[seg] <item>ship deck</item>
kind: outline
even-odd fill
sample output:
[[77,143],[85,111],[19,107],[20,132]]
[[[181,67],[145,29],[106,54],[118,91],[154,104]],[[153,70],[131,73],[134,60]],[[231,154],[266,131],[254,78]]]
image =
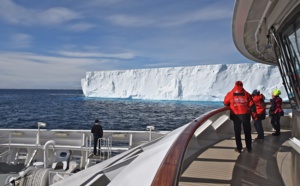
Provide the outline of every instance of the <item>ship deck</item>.
[[[197,157],[193,161],[180,177],[179,186],[206,185],[216,185],[220,186],[231,185],[273,185],[271,186],[292,185],[288,177],[290,174],[289,165],[291,148],[287,142],[291,136],[291,131],[281,129],[281,136],[272,136],[272,131],[265,131],[265,140],[256,140],[257,133],[252,134],[253,143],[252,144],[253,152],[249,153],[245,149],[241,154],[234,151],[236,146],[234,137],[229,138],[219,142],[207,148]],[[11,173],[16,173],[20,171],[22,167],[9,165],[5,167],[0,164],[0,186],[4,185],[7,176]],[[99,157],[95,156],[89,158],[97,161]],[[245,142],[243,134],[242,137],[242,142],[245,148]]]
[[[234,137],[222,141],[208,148],[194,160],[181,176],[179,184],[180,186],[205,185],[216,185],[220,186],[227,185],[270,185],[274,186],[279,185],[289,185],[290,180],[286,178],[290,171],[287,164],[290,157],[290,147],[287,141],[291,136],[291,130],[281,130],[281,136],[272,136],[272,132],[265,132],[265,140],[259,140],[255,139],[257,135],[256,132],[252,134],[253,141],[252,145],[253,151],[249,154],[246,149],[240,153],[235,152],[234,150],[236,146]],[[242,137],[242,142],[245,148],[244,135]],[[280,171],[284,173],[282,177]]]

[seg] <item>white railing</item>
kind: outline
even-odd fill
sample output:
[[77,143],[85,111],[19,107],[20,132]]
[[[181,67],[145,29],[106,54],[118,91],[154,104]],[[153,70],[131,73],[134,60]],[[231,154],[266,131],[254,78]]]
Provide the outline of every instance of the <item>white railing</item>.
[[[97,151],[100,157],[98,158],[103,160],[108,159],[111,157],[112,153],[112,136],[108,136],[107,138],[99,138],[97,144],[98,142]],[[93,150],[94,144],[93,145],[92,135],[90,135],[85,138],[86,142],[85,144],[86,150],[86,157],[88,158],[90,154],[93,154]],[[87,162],[87,159],[86,160]]]
[[1,141],[3,141],[5,143],[10,144],[7,146],[0,146],[0,159],[3,163],[4,159],[3,158],[7,157],[6,161],[9,165],[11,162],[10,150],[11,138],[11,133],[6,133],[8,134],[2,134],[0,137]]
[[98,149],[99,153],[101,159],[109,159],[111,156],[112,141],[112,137],[110,136],[106,138],[100,138],[98,141],[98,142],[100,145],[100,149]]
[[[80,163],[80,168],[84,168],[89,162],[88,160],[93,149],[93,136],[89,130],[53,130],[41,129],[38,133],[36,129],[0,129],[0,161],[10,163],[23,163],[27,166],[31,165],[33,160],[39,162],[43,162],[44,158],[43,153],[43,146],[50,140],[55,140],[55,149],[60,150],[67,150],[72,151],[71,160]],[[157,139],[170,131],[155,131],[152,129],[148,131],[135,131],[113,130],[104,130],[104,139],[100,142],[102,152],[101,157],[97,157],[95,161],[98,162],[104,160],[149,141],[149,139]],[[53,156],[51,153],[49,156]]]

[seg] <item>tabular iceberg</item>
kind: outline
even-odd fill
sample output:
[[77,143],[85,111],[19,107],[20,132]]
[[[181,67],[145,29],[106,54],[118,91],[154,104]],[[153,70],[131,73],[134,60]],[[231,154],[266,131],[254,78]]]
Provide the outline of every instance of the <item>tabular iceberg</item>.
[[276,88],[281,90],[283,99],[287,101],[287,97],[278,68],[279,67],[255,63],[255,64],[246,63],[244,64],[230,64],[208,65],[180,67],[164,68],[142,69],[103,71],[99,71],[87,72],[85,78],[81,80],[81,84],[83,92],[86,97],[119,98],[144,99],[153,100],[178,100],[201,101],[222,101],[227,92],[233,88],[235,81],[242,80],[245,89],[251,94],[254,89],[258,89],[265,95],[267,99],[271,98],[271,91]]

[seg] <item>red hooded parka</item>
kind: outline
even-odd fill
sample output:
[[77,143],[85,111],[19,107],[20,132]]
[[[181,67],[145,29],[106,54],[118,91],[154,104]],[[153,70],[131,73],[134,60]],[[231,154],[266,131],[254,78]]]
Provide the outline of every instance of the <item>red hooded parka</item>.
[[264,103],[265,98],[263,94],[259,94],[257,95],[253,95],[253,97],[252,98],[256,108],[256,112],[258,116],[258,119],[262,119],[261,120],[265,119],[266,111],[266,106],[265,101]]
[[224,105],[226,106],[230,106],[231,111],[230,116],[231,119],[233,119],[237,116],[241,121],[250,121],[251,112],[255,112],[255,108],[251,95],[245,90],[244,89],[242,85],[242,82],[238,81],[235,85],[233,89],[229,92],[227,94],[224,99]]

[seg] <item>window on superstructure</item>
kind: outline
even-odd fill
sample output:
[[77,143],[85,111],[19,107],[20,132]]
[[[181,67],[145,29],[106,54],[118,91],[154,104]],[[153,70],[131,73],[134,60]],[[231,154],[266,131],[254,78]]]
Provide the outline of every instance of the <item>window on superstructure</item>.
[[296,46],[294,41],[296,41],[294,35],[294,34],[287,37],[285,37],[285,38],[287,44],[286,46],[288,53],[287,52],[288,57],[288,61],[291,63],[286,64],[290,69],[290,78],[292,83],[291,87],[293,88],[299,106],[300,92],[300,85],[299,76],[300,78],[299,54],[298,47]]
[[275,50],[280,68],[282,72],[285,85],[289,98],[293,107],[293,102],[298,104],[297,105],[300,109],[300,19],[296,18],[295,20],[288,25],[279,38],[281,48],[277,44],[277,50],[275,46]]
[[285,51],[286,51],[286,47],[281,47],[275,43],[274,48],[277,60],[279,67],[279,69],[281,73],[286,90],[288,97],[291,103],[292,107],[296,107],[296,102],[299,103],[300,106],[300,100],[295,97],[294,90],[292,87],[295,87],[293,86],[293,82],[291,79],[291,69],[289,65],[285,62],[290,60],[285,60],[290,57],[289,56]]

